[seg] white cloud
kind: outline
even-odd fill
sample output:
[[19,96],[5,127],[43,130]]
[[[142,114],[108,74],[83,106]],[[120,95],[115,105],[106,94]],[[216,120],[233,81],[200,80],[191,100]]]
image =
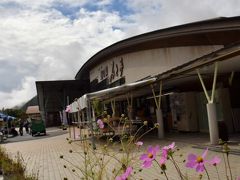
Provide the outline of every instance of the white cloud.
[[[94,0],[92,1],[82,0],[1,0],[0,5],[0,76],[6,75],[2,81],[6,85],[0,85],[0,108],[13,106],[32,98],[36,93],[34,81],[38,80],[73,79],[75,75],[83,63],[101,49],[113,43],[130,36],[162,28],[194,21],[223,16],[233,16],[240,15],[240,1],[236,0],[206,0],[198,1],[184,0],[180,1],[172,0],[120,0],[117,2],[126,3],[119,7],[120,3],[116,6],[109,6],[116,1],[110,0]],[[86,8],[90,3],[95,7],[91,10]],[[123,10],[127,5],[128,11]],[[108,9],[111,7],[116,9]]]
[[135,23],[127,28],[130,34],[135,34],[135,32],[139,33],[143,33],[147,31],[150,31],[182,24],[191,22],[224,16],[228,17],[240,15],[240,1],[236,0],[217,0],[219,1],[211,0],[200,0],[202,1],[183,0],[179,1],[175,0],[147,0],[149,1],[141,0],[128,0],[128,7],[134,10],[135,14],[131,14],[128,18]]
[[12,107],[16,105],[20,104],[24,101],[22,100],[30,100],[28,99],[32,97],[36,94],[35,91],[35,83],[36,79],[33,77],[24,77],[21,82],[22,87],[18,89],[14,89],[9,92],[0,92],[1,105],[4,105],[4,107]]
[[[4,91],[3,86],[0,86],[1,95],[0,108],[5,107],[10,107],[19,103],[26,101],[36,94],[35,85],[29,81],[30,77],[35,80],[75,79],[73,78],[83,63],[95,53],[101,49],[123,38],[124,34],[122,31],[114,29],[113,26],[121,23],[121,19],[117,14],[100,11],[90,12],[82,7],[76,15],[76,19],[72,20],[58,12],[57,10],[51,9],[44,11],[40,10],[24,9],[20,11],[15,11],[14,15],[9,14],[5,17],[0,16],[0,63],[9,62],[5,67],[1,66],[1,74],[16,73],[18,78],[17,85],[12,85],[13,90],[6,87],[10,92]],[[9,79],[9,83],[17,76],[14,76]],[[18,65],[19,66],[9,65],[9,63]],[[31,88],[25,84],[31,84]],[[24,91],[28,92],[20,96]],[[32,93],[29,93],[30,89]]]

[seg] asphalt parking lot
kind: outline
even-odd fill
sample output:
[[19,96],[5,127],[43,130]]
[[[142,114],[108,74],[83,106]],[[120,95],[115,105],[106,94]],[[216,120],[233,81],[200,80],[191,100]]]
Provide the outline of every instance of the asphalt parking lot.
[[[10,136],[6,139],[4,141],[2,144],[17,142],[33,140],[36,140],[46,138],[52,137],[68,133],[68,131],[67,130],[63,130],[57,127],[52,127],[50,128],[46,128],[46,135],[41,134],[39,135],[33,136],[29,134],[26,133],[25,128],[24,131],[23,136],[21,136],[19,135],[14,137]],[[17,131],[19,130],[17,129],[16,129]]]

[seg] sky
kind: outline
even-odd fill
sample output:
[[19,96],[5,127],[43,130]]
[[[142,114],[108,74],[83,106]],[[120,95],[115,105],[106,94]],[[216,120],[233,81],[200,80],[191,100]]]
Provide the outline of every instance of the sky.
[[202,20],[219,17],[225,17],[240,16],[240,0],[203,0],[199,1],[187,0],[84,0],[0,0],[0,109],[5,108],[10,108],[23,103],[29,100],[36,95],[36,88],[35,81],[73,79],[80,68],[88,59],[100,50],[118,41],[143,33],[159,29]]

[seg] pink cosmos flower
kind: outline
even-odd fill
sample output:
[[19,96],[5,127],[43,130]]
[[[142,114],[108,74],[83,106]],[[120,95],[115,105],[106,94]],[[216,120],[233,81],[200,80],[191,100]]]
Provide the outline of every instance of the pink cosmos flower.
[[71,106],[69,104],[66,108],[65,112],[69,112],[67,113],[71,112]]
[[103,129],[104,128],[104,124],[102,120],[100,118],[99,120],[98,118],[97,123],[100,129]]
[[240,180],[240,176],[238,176],[236,180]]
[[167,160],[168,154],[174,151],[175,147],[175,142],[173,142],[173,143],[167,146],[164,146],[162,149],[162,154],[159,162],[161,166],[162,165],[165,164]]
[[134,144],[139,147],[143,145],[143,142],[141,141],[139,141]]
[[221,162],[221,159],[219,157],[215,156],[214,156],[212,160],[208,161],[208,163],[214,166],[215,166]]
[[131,174],[133,170],[133,168],[132,167],[128,167],[124,173],[120,176],[118,176],[117,175],[116,180],[126,180]]
[[156,147],[149,146],[147,152],[147,154],[142,154],[140,158],[140,160],[144,161],[143,162],[142,167],[144,168],[148,168],[152,166],[152,161],[155,160],[156,156],[156,155],[159,151],[159,146],[154,146]]
[[208,147],[203,153],[201,156],[198,156],[194,154],[189,154],[188,157],[188,162],[186,163],[186,167],[191,168],[197,169],[195,170],[198,172],[203,172],[205,169],[205,165],[204,165],[207,161],[203,159],[206,157],[208,151]]
[[161,166],[165,164],[167,160],[167,157],[163,155],[162,155],[160,159],[159,163]]
[[173,143],[167,146],[164,146],[163,149],[164,150],[168,152],[173,151],[175,148],[175,142],[171,142]]

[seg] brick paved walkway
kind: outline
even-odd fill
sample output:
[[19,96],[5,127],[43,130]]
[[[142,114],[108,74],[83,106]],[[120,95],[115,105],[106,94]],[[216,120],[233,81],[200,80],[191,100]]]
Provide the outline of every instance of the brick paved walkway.
[[[22,155],[27,165],[27,169],[28,173],[39,173],[39,180],[60,180],[67,176],[69,180],[81,179],[75,175],[76,173],[71,172],[71,167],[70,170],[63,167],[67,163],[58,157],[63,154],[72,163],[77,165],[81,165],[81,157],[77,154],[73,153],[69,153],[69,149],[76,149],[81,148],[74,144],[68,144],[66,140],[68,134],[64,134],[59,136],[36,140],[31,141],[19,142],[12,143],[2,145],[6,147],[7,151],[13,155],[19,151]],[[156,168],[150,168],[152,169],[145,170],[138,174],[137,179],[141,179],[140,178],[149,180],[154,179],[165,179]],[[185,157],[188,152],[193,152],[199,154],[201,154],[203,150],[199,149],[195,149],[191,147],[191,145],[184,142],[176,142],[177,146],[181,148],[181,152]],[[240,175],[240,156],[236,155],[231,155],[230,158],[233,173]],[[170,141],[164,140],[160,140],[149,138],[145,141],[148,141],[142,149],[146,149],[146,147],[150,144],[154,145],[158,144],[162,146],[170,143]],[[172,179],[179,179],[174,168],[169,165],[167,172],[171,180]],[[212,178],[213,179],[217,178],[215,170],[212,167],[209,173]],[[223,164],[219,170],[221,179],[225,179]],[[186,169],[186,173],[190,175],[194,174],[193,170]],[[208,157],[212,157],[216,152],[209,151]],[[109,171],[111,174],[112,169],[109,167]],[[220,157],[222,155],[217,153]]]

